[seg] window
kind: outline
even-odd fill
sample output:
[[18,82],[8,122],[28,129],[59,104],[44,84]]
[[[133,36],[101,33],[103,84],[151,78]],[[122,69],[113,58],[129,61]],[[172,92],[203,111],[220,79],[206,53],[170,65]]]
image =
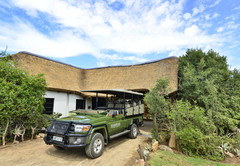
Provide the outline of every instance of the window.
[[45,111],[44,109],[43,114],[53,114],[54,99],[55,98],[46,98],[46,103],[45,101],[44,105]]
[[80,99],[76,99],[76,109],[85,109],[85,100]]

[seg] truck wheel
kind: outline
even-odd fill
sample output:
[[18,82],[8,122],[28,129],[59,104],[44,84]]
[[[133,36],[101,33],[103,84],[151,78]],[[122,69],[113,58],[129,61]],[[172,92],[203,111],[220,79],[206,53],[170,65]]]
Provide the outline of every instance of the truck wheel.
[[90,144],[89,144],[85,147],[85,151],[86,155],[90,158],[96,158],[102,155],[104,147],[104,138],[101,133],[94,133],[92,138]]
[[66,148],[62,147],[56,145],[52,145],[58,150],[66,150],[64,149]]
[[131,127],[131,129],[129,133],[128,132],[128,136],[132,139],[133,139],[137,138],[138,132],[138,128],[136,124],[134,122]]

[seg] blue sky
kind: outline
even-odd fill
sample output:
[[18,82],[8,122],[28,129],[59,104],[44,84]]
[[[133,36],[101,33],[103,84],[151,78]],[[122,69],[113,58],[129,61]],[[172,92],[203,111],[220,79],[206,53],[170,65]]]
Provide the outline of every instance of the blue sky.
[[200,48],[205,51],[212,49],[222,55],[227,56],[230,67],[240,69],[240,0],[137,0],[121,0],[117,1],[113,0],[43,0],[0,0],[0,50],[4,51],[7,45],[9,53],[16,53],[22,51],[27,51],[79,67],[85,68],[89,68],[114,65],[119,65],[136,64],[161,59],[170,56],[180,56],[185,53],[187,48]]

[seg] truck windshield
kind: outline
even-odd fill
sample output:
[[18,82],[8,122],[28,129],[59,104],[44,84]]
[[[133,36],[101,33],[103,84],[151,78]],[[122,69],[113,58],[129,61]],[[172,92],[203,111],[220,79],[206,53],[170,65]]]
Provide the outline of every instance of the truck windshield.
[[106,110],[85,110],[77,109],[79,110],[68,111],[71,113],[82,114],[80,113],[87,114],[97,114],[106,112]]

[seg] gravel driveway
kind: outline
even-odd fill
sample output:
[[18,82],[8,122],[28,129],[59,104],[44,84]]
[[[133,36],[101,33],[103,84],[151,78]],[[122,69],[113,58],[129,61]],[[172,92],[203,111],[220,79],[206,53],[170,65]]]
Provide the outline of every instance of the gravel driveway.
[[152,122],[145,121],[145,127],[141,127],[140,132],[144,135],[140,135],[135,139],[130,139],[126,136],[122,136],[110,141],[108,145],[105,148],[102,156],[96,159],[90,159],[85,156],[84,148],[77,149],[67,149],[62,151],[56,150],[52,145],[46,145],[42,139],[36,139],[32,141],[28,141],[20,142],[19,144],[13,145],[9,147],[4,148],[0,148],[0,166],[14,166],[19,165],[26,166],[30,165],[43,166],[47,166],[52,165],[57,166],[61,165],[74,166],[96,166],[102,166],[100,165],[109,166],[120,166],[125,165],[130,162],[128,161],[133,159],[132,155],[136,154],[139,144],[143,144],[143,142],[147,142],[148,138],[145,134],[149,134],[152,127]]

